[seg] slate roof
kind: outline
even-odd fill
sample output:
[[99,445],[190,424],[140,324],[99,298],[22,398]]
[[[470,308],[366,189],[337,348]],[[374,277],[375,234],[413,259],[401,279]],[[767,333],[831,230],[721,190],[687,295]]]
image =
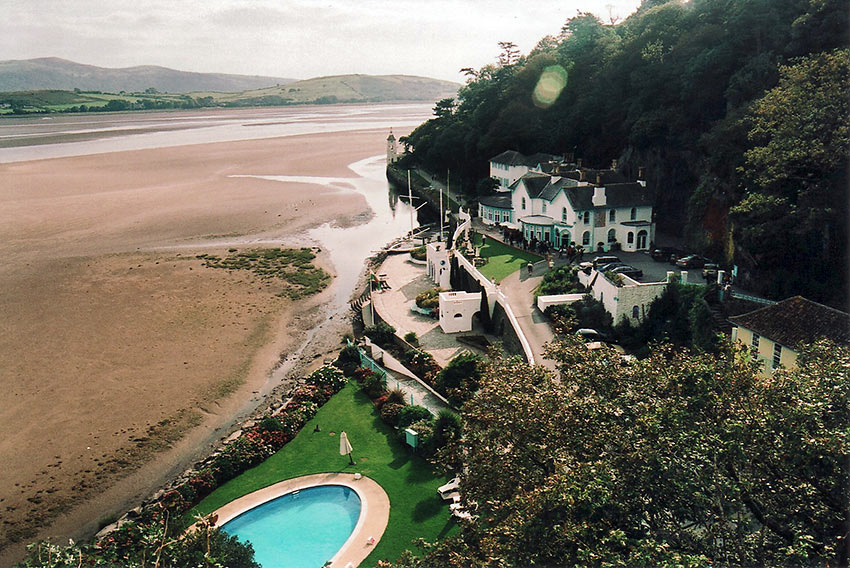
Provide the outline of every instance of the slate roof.
[[479,199],[480,204],[491,207],[503,209],[512,209],[512,197],[510,193],[501,193],[503,194],[486,196]]
[[565,177],[552,177],[548,185],[543,188],[537,197],[551,201],[555,199],[555,198],[562,189],[566,190],[568,188],[578,186],[578,182],[573,179]]
[[730,317],[730,321],[737,326],[744,327],[762,336],[789,348],[795,348],[802,343],[810,343],[822,338],[827,338],[842,344],[850,344],[850,315],[799,296],[795,296],[782,301],[774,305],[765,307],[742,315]]
[[535,153],[530,156],[526,156],[519,152],[511,150],[507,150],[490,159],[491,162],[512,166],[521,165],[529,167],[535,167],[540,164],[547,164],[551,161],[558,161],[562,160],[562,156],[556,156],[545,153]]
[[[605,186],[606,204],[603,208],[634,207],[639,206],[652,205],[654,200],[650,190],[636,182],[620,183]],[[575,211],[595,209],[592,199],[595,186],[586,186],[572,187],[564,190]]]
[[528,172],[511,185],[510,188],[514,189],[518,186],[519,182],[523,182],[530,197],[536,199],[551,180],[551,176],[545,174],[533,172]]
[[492,162],[511,166],[516,165],[526,165],[526,157],[522,154],[516,151],[511,150],[507,150],[489,160]]

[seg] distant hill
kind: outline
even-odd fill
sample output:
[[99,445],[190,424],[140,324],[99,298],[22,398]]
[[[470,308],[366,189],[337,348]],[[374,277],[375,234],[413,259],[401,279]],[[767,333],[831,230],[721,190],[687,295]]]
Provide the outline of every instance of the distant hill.
[[121,91],[132,92],[141,92],[151,88],[161,92],[178,93],[201,91],[237,92],[290,83],[295,79],[272,77],[226,74],[185,72],[157,66],[142,66],[112,69],[82,64],[58,58],[38,58],[40,59],[0,61],[0,91],[65,90],[103,91],[117,93]]
[[445,97],[455,97],[460,86],[458,83],[416,76],[400,75],[384,75],[378,76],[353,74],[321,77],[293,82],[288,84],[236,93],[195,92],[191,95],[197,98],[210,95],[218,104],[238,106],[245,104],[289,104],[312,103],[413,101],[433,102]]

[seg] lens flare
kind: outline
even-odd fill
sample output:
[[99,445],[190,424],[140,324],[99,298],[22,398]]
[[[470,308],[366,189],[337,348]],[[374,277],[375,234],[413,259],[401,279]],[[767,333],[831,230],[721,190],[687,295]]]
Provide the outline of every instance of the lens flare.
[[567,82],[567,71],[560,65],[552,65],[544,69],[533,92],[532,97],[534,104],[540,108],[547,108],[553,104],[559,97]]

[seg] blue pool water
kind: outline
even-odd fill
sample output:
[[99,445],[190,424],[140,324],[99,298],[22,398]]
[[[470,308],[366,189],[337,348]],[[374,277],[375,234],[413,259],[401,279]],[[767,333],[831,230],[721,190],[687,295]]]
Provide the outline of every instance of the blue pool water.
[[361,502],[356,492],[347,487],[336,485],[322,485],[287,494],[258,506],[242,514],[223,525],[222,529],[242,541],[251,543],[255,551],[255,559],[264,568],[320,568],[335,555],[348,538],[356,525],[361,511]]

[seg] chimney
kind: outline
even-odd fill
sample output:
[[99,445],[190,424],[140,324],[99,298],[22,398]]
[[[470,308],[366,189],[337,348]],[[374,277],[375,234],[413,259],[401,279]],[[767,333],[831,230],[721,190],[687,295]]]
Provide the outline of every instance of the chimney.
[[638,169],[638,174],[637,179],[639,180],[643,180],[644,178],[645,171],[643,166],[640,166]]
[[603,185],[602,180],[602,175],[601,173],[597,173],[596,181],[596,185],[598,186],[602,186]]
[[582,160],[580,157],[576,162],[576,167],[579,169],[581,169],[582,165]]
[[596,207],[605,207],[607,202],[606,198],[605,187],[598,186],[594,188],[594,192],[592,198],[592,204]]
[[618,162],[615,158],[614,160],[612,160],[611,168],[609,169],[617,171]]

